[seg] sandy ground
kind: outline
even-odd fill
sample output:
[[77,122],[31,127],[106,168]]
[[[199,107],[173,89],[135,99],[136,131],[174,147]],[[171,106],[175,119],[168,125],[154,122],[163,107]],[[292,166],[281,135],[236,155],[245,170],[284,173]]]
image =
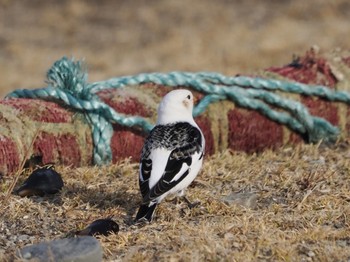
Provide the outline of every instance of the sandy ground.
[[276,1],[200,0],[186,1],[182,0],[118,1],[41,1],[37,0],[31,1],[0,0],[0,97],[17,88],[36,88],[45,86],[45,75],[52,63],[63,56],[72,56],[78,59],[85,59],[89,69],[90,81],[102,80],[116,76],[147,72],[182,70],[191,71],[215,71],[227,74],[246,73],[259,69],[286,64],[292,59],[293,54],[303,54],[311,45],[317,45],[323,50],[330,50],[337,47],[348,48],[350,38],[349,31],[350,3],[346,0]]

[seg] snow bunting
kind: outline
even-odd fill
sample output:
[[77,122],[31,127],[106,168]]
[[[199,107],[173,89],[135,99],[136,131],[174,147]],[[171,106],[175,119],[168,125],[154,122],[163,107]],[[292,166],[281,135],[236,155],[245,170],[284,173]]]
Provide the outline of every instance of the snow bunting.
[[192,117],[193,105],[193,95],[189,90],[180,89],[174,90],[165,95],[158,108],[158,114],[157,123],[150,133],[144,144],[141,155],[139,175],[139,184],[141,193],[143,198],[142,203],[136,216],[136,221],[142,219],[146,219],[151,222],[155,208],[167,195],[172,194],[183,196],[185,190],[195,178],[200,170],[203,160],[205,144],[204,136]]

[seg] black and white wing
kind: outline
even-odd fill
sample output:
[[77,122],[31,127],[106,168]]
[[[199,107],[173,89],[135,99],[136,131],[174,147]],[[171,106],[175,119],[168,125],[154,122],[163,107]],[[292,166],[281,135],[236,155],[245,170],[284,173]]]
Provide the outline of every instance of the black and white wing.
[[142,151],[139,182],[141,193],[143,197],[143,203],[145,204],[155,200],[179,184],[189,173],[192,164],[202,159],[204,152],[204,142],[200,130],[196,127],[186,122],[180,122],[173,124],[156,126],[151,132],[146,142]]

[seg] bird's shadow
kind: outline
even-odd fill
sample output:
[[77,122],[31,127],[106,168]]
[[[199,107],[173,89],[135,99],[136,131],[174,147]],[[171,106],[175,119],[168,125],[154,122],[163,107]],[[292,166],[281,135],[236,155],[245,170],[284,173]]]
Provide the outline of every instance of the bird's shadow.
[[133,193],[127,192],[127,188],[122,188],[113,192],[102,192],[101,190],[85,187],[87,186],[66,185],[64,190],[61,194],[60,199],[63,204],[63,198],[76,198],[80,200],[84,203],[88,203],[96,209],[103,210],[107,210],[111,208],[119,207],[124,210],[126,215],[123,218],[125,224],[129,225],[133,224],[133,216],[141,201],[141,196],[137,193]]
[[[78,185],[66,184],[61,191],[55,194],[47,194],[39,196],[29,196],[30,200],[36,203],[41,203],[46,202],[52,205],[58,206],[62,206],[67,198],[70,199],[76,198],[78,202],[87,203],[95,209],[106,210],[117,207],[125,211],[125,215],[123,218],[125,224],[130,225],[134,224],[134,220],[133,216],[141,201],[141,197],[137,192],[133,193],[127,192],[127,188],[121,188],[112,192],[103,192],[102,189],[90,188],[84,185]],[[12,195],[19,197],[16,191],[19,188],[18,184],[12,193]]]

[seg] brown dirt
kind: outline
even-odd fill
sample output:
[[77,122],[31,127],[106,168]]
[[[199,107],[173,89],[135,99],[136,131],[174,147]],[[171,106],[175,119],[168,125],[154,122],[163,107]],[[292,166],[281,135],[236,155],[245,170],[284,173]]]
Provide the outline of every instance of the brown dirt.
[[[188,197],[202,203],[190,211],[183,203],[177,204],[170,200],[165,201],[159,206],[154,223],[143,227],[130,226],[140,200],[137,184],[137,165],[126,162],[101,168],[82,168],[56,167],[62,174],[66,185],[61,193],[52,197],[21,198],[13,195],[5,203],[5,194],[14,178],[9,176],[1,178],[0,260],[11,260],[15,250],[27,244],[65,236],[72,230],[80,229],[98,218],[112,216],[122,226],[119,234],[100,238],[105,260],[150,261],[168,260],[177,261],[218,260],[225,261],[346,261],[350,259],[349,161],[350,157],[349,144],[344,143],[333,148],[323,148],[318,145],[279,149],[275,152],[267,151],[259,155],[227,152],[206,159],[203,171],[188,192]],[[45,73],[54,61],[65,55],[85,59],[89,66],[90,82],[115,76],[145,72],[181,70],[196,71],[215,71],[227,74],[248,73],[259,69],[288,63],[294,54],[303,54],[312,44],[328,50],[338,47],[347,49],[350,38],[349,29],[350,5],[347,0],[244,1],[210,0],[178,1],[106,1],[30,1],[0,0],[0,98],[15,88],[32,88],[44,86]],[[21,175],[19,183],[23,182],[25,175]]]

